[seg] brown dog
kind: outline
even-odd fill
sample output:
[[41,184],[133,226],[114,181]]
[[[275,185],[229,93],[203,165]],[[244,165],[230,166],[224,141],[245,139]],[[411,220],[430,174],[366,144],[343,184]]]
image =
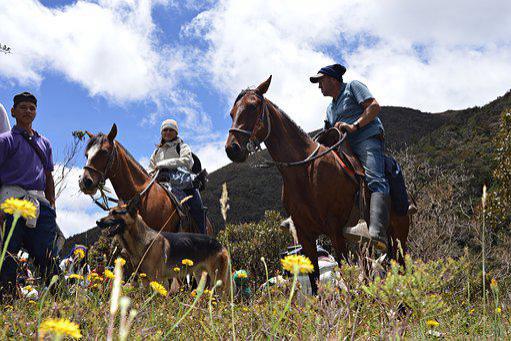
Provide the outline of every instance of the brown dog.
[[[228,293],[230,282],[228,264],[229,258],[227,250],[215,239],[207,235],[191,233],[178,233],[158,232],[148,227],[138,213],[136,202],[128,205],[121,204],[111,209],[108,215],[97,222],[97,226],[107,230],[108,236],[117,238],[129,255],[129,259],[134,269],[138,269],[138,273],[145,273],[149,279],[162,283],[168,288],[171,280],[175,278],[182,278],[191,273],[198,282],[204,270],[208,275],[210,285],[214,284],[216,280],[222,280],[222,286],[224,290],[224,295]],[[185,259],[193,260],[193,266],[186,266],[181,263]],[[180,268],[179,272],[174,268]]]

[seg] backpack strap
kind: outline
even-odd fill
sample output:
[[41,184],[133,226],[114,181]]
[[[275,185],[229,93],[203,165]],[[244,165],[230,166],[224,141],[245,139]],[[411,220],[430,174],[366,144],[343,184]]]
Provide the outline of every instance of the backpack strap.
[[32,148],[35,152],[36,154],[39,158],[42,164],[44,169],[46,170],[47,162],[47,160],[43,152],[31,137],[25,132],[24,132],[21,134],[23,137]]

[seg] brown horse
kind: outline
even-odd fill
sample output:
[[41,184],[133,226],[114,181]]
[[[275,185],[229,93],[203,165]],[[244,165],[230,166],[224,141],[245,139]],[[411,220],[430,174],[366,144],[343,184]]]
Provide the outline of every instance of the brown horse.
[[[101,133],[95,135],[88,133],[90,139],[86,147],[87,164],[79,181],[81,191],[87,194],[95,194],[99,187],[106,179],[110,180],[117,196],[120,200],[127,202],[140,195],[140,214],[147,225],[156,230],[171,232],[178,232],[180,228],[180,218],[175,206],[162,186],[156,182],[151,183],[151,177],[147,172],[115,138],[117,134],[117,128],[114,124],[107,136]],[[190,232],[196,232],[195,226],[185,226],[181,231]],[[207,231],[210,236],[213,230],[210,222],[207,219]],[[143,195],[140,194],[147,189]]]
[[[312,139],[281,110],[264,96],[268,89],[271,81],[271,76],[254,90],[243,90],[238,96],[231,110],[232,125],[225,146],[228,157],[235,162],[244,162],[250,153],[260,142],[264,142],[270,155],[275,162],[283,178],[282,201],[285,209],[295,224],[298,238],[305,254],[312,262],[315,268],[310,276],[313,292],[317,292],[317,281],[319,274],[316,240],[323,234],[329,236],[339,259],[348,257],[348,246],[342,229],[350,223],[350,214],[353,208],[358,187],[343,170],[338,157],[332,152],[328,153],[326,147],[320,145]],[[389,234],[391,241],[390,245],[399,245],[405,250],[410,221],[408,216],[399,216],[391,211]],[[282,165],[306,159],[311,155],[323,155],[313,161],[294,166]],[[391,256],[396,257],[396,253],[392,251]]]

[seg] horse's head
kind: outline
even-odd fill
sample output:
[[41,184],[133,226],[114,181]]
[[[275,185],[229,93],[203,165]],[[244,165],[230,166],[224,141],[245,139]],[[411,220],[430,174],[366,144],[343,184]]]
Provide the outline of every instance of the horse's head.
[[108,177],[116,157],[115,138],[117,134],[117,128],[114,123],[110,131],[107,136],[101,133],[94,135],[88,132],[86,133],[90,138],[86,146],[85,155],[87,159],[83,173],[79,180],[80,190],[86,194],[95,194],[98,189],[98,186],[104,183]]
[[262,83],[254,90],[243,90],[236,99],[230,113],[232,124],[226,143],[225,149],[228,157],[235,162],[244,162],[247,158],[250,152],[254,150],[254,146],[267,139],[270,131],[268,126],[265,126],[270,117],[264,118],[266,107],[266,101],[263,96],[267,91],[271,82],[271,75],[267,80]]

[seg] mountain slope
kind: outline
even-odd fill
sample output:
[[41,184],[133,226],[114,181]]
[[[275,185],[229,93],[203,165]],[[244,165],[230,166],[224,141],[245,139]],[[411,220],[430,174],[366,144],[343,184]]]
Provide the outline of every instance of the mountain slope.
[[[415,157],[426,160],[433,165],[438,165],[450,169],[461,167],[470,170],[474,176],[472,185],[475,193],[482,183],[489,179],[492,163],[489,155],[492,149],[491,137],[497,132],[500,112],[511,105],[511,91],[484,106],[432,114],[408,108],[398,107],[383,107],[380,116],[386,129],[386,145],[392,150],[399,150],[408,146]],[[208,188],[202,193],[204,202],[209,209],[208,214],[216,230],[221,229],[224,224],[220,212],[219,201],[223,182],[227,183],[230,200],[230,209],[228,213],[228,223],[247,222],[262,219],[266,210],[278,210],[284,213],[280,201],[282,181],[280,175],[275,167],[268,167],[264,161],[271,160],[266,150],[253,154],[244,164],[229,164],[211,173]],[[90,244],[98,238],[98,229],[94,228],[86,232],[70,237],[67,242],[65,250],[75,243]]]

